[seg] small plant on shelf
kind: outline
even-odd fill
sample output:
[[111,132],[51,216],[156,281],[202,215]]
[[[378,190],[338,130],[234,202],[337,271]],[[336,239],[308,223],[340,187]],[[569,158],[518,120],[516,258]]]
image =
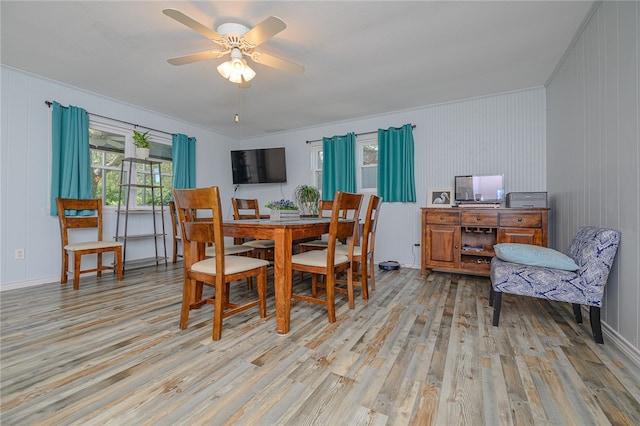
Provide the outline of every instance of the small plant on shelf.
[[134,145],[138,148],[150,148],[151,144],[150,145],[149,137],[148,135],[149,131],[142,133],[135,130],[133,132]]
[[298,210],[298,206],[295,205],[292,200],[288,200],[280,199],[282,200],[274,201],[270,201],[265,204],[265,208],[266,207],[272,210]]

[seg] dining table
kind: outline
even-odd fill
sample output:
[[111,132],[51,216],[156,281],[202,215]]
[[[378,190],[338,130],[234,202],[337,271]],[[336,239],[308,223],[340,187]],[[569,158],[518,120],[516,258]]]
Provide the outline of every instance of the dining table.
[[291,258],[293,254],[293,245],[294,241],[312,237],[316,237],[329,233],[331,218],[320,218],[315,217],[292,220],[278,221],[267,219],[228,220],[223,222],[224,235],[228,237],[274,240],[274,280],[277,334],[286,335],[290,329],[290,314],[292,283],[292,265]]

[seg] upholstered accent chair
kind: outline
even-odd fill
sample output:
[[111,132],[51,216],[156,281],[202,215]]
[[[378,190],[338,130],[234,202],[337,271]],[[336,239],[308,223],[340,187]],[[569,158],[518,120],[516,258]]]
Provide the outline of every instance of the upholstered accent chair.
[[490,296],[490,305],[494,308],[493,325],[498,326],[500,315],[502,294],[507,293],[571,303],[577,322],[582,323],[581,305],[590,306],[590,321],[593,335],[596,342],[602,344],[603,340],[601,328],[600,311],[605,285],[616,255],[621,235],[618,230],[594,227],[582,227],[577,233],[570,244],[566,254],[575,261],[576,270],[568,270],[510,262],[495,257],[492,261],[490,274],[492,285]]

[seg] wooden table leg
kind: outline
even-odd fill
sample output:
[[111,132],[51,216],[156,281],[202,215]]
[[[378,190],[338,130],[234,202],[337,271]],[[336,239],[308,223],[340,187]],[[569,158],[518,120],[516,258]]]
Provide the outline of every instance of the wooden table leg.
[[288,334],[290,327],[290,314],[291,296],[292,274],[291,266],[292,246],[292,233],[290,229],[277,229],[274,236],[275,253],[274,254],[274,280],[276,311],[277,333],[283,335]]

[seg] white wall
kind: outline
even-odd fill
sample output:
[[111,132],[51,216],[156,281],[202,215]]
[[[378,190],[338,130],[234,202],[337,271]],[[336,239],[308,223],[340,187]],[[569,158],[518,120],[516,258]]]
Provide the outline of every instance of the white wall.
[[[408,267],[420,267],[420,248],[412,245],[420,240],[420,207],[425,207],[428,187],[453,187],[454,175],[504,173],[506,191],[546,191],[545,142],[545,89],[538,88],[375,116],[313,128],[309,128],[242,141],[237,141],[190,124],[85,92],[9,68],[2,68],[2,84],[1,217],[2,227],[0,289],[6,289],[58,280],[60,264],[59,232],[56,218],[44,214],[49,202],[50,170],[50,110],[44,104],[45,99],[83,107],[88,111],[169,132],[181,132],[197,138],[197,186],[220,185],[222,200],[230,216],[230,199],[233,194],[229,149],[286,146],[288,184],[241,185],[234,196],[259,198],[262,205],[271,199],[290,198],[296,185],[309,183],[309,146],[304,142],[351,131],[358,133],[410,123],[414,124],[417,203],[384,203],[377,234],[376,260],[396,260]],[[106,219],[105,236],[113,235],[114,219],[113,215]],[[26,258],[18,261],[13,258],[15,248],[25,248]]]
[[578,227],[585,225],[609,227],[620,230],[622,234],[621,244],[606,288],[602,314],[603,321],[636,349],[640,349],[640,175],[639,169],[640,157],[639,139],[640,118],[640,76],[638,67],[640,43],[640,2],[602,2],[597,9],[547,88],[548,152],[548,184],[556,213],[553,223],[553,235],[559,247],[565,250]]
[[453,188],[454,175],[504,173],[506,191],[546,191],[545,142],[545,92],[543,88],[528,90],[438,105],[283,133],[243,141],[243,147],[248,148],[275,146],[287,146],[288,184],[280,188],[241,186],[239,195],[254,195],[263,200],[281,197],[290,198],[295,185],[309,182],[309,148],[305,141],[352,131],[358,133],[410,123],[417,125],[414,130],[417,203],[383,203],[377,232],[376,257],[377,261],[396,260],[410,267],[420,267],[420,248],[413,245],[420,240],[420,208],[426,205],[428,188]]
[[[89,93],[3,66],[0,70],[2,84],[1,88],[0,203],[0,290],[59,280],[61,256],[59,228],[57,218],[48,214],[50,191],[51,157],[51,111],[43,102],[56,100],[63,105],[75,105],[85,109],[89,112],[172,133],[183,133],[197,138],[197,184],[221,184],[225,199],[231,198],[231,168],[228,151],[235,144],[233,140],[200,127]],[[115,213],[105,212],[104,238],[109,238],[115,234]],[[25,260],[14,260],[14,249],[25,248]]]

